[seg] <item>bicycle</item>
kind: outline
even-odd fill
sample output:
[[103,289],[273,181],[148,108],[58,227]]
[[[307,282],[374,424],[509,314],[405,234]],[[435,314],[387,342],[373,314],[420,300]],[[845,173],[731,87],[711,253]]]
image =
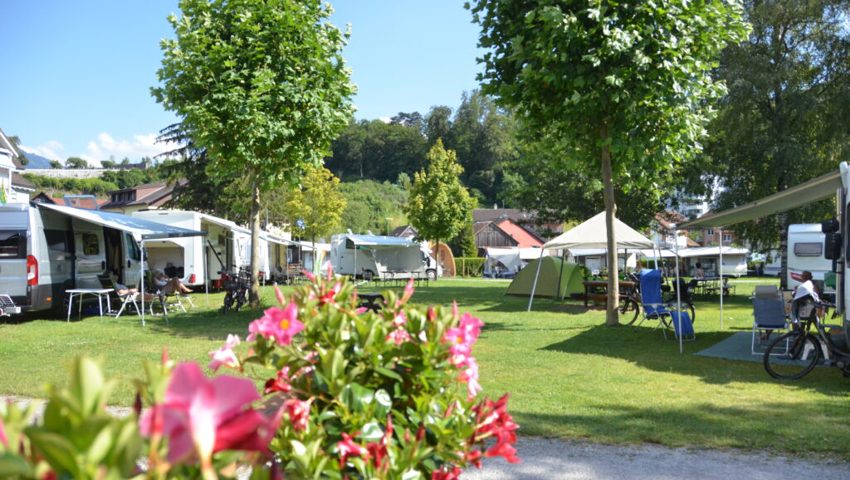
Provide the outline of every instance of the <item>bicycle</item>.
[[232,274],[225,271],[220,271],[223,287],[224,285],[225,294],[221,313],[226,314],[232,309],[237,311],[248,301],[247,296],[251,281],[250,271],[244,268],[240,268],[237,272]]
[[[628,325],[633,325],[638,318],[640,313],[641,304],[640,287],[640,278],[634,274],[630,274],[629,278],[633,285],[620,289],[620,296],[619,311],[621,318],[621,323]],[[690,296],[686,283],[680,280],[681,297],[680,298],[683,310],[688,313],[692,323],[695,321],[695,307]],[[672,296],[663,300],[668,309],[673,310],[677,303],[676,288],[672,289]],[[662,285],[662,299],[665,292],[664,285]],[[668,293],[671,289],[668,287]]]
[[[833,341],[827,328],[831,329],[840,327],[822,324],[822,319],[834,304],[827,302],[816,302],[810,298],[793,301],[791,330],[773,341],[767,348],[763,357],[764,368],[771,377],[781,380],[794,380],[802,378],[813,370],[820,360],[823,353],[826,365],[840,368],[844,376],[850,376],[850,352],[837,346]],[[848,334],[845,329],[845,341]],[[809,330],[815,326],[814,332]]]

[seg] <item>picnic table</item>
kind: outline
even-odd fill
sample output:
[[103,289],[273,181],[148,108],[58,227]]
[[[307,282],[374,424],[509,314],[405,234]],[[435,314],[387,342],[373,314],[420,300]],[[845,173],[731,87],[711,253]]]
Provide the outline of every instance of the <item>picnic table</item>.
[[81,318],[82,304],[82,297],[87,294],[97,296],[98,300],[99,313],[102,318],[103,314],[103,309],[102,300],[105,296],[107,304],[107,311],[111,311],[111,307],[109,295],[115,289],[105,288],[90,288],[86,289],[70,289],[65,291],[68,296],[68,309],[66,322],[69,322],[72,308],[73,300],[75,296],[78,298],[78,306],[79,310],[78,314],[78,318]]
[[[593,280],[589,281],[583,281],[584,291],[584,306],[588,307],[589,300],[599,301],[603,301],[607,299],[607,290],[608,284],[607,280]],[[636,282],[621,280],[619,283],[620,294],[626,294],[636,287]]]
[[[694,289],[694,293],[708,295],[719,294],[721,290],[721,277],[714,276],[710,277],[700,278],[695,278],[692,280],[696,281],[696,285]],[[724,296],[728,296],[734,292],[735,286],[728,283],[728,277],[722,277],[722,288]]]

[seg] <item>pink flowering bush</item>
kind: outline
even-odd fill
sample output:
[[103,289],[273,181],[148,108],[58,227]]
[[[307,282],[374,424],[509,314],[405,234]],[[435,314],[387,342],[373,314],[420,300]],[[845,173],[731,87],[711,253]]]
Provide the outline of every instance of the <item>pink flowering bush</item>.
[[[384,306],[378,314],[359,308],[355,286],[341,279],[322,279],[300,288],[288,299],[277,289],[278,305],[264,310],[262,317],[250,323],[244,342],[234,335],[210,355],[209,369],[218,376],[206,376],[197,364],[168,361],[146,365],[146,379],[139,382],[138,420],[119,424],[103,442],[118,446],[122,438],[130,439],[117,458],[105,456],[117,479],[137,474],[151,478],[232,478],[242,468],[251,467],[251,478],[388,478],[457,479],[464,468],[481,465],[482,458],[499,456],[516,463],[516,426],[507,410],[507,395],[495,401],[482,396],[473,348],[484,324],[472,315],[459,313],[456,306],[422,308],[408,304],[414,289],[410,283],[400,295],[386,291]],[[20,478],[44,478],[44,474],[88,478],[47,456],[48,448],[27,437],[26,415],[14,410],[0,417],[0,476],[4,475],[3,465],[15,465]],[[86,458],[86,443],[73,442],[70,458]],[[127,460],[134,454],[145,460],[136,464]]]

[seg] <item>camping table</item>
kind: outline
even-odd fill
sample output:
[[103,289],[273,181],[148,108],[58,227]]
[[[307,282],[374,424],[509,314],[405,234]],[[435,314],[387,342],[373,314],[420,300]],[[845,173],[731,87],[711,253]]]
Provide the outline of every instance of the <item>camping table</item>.
[[359,301],[359,306],[373,311],[377,313],[381,309],[381,305],[384,300],[384,298],[381,294],[377,293],[359,293],[357,294]]
[[78,297],[78,319],[81,318],[82,302],[82,297],[87,294],[96,295],[98,299],[99,311],[100,316],[103,317],[102,297],[106,297],[107,305],[107,311],[111,311],[111,305],[109,295],[115,289],[99,288],[92,289],[74,289],[66,290],[68,297],[68,312],[66,321],[69,322],[74,296]]
[[[601,281],[583,281],[584,289],[584,306],[588,308],[588,301],[592,295],[605,295],[607,298],[607,289],[608,283],[606,279]],[[623,294],[635,287],[635,282],[621,280],[619,283],[620,293]]]

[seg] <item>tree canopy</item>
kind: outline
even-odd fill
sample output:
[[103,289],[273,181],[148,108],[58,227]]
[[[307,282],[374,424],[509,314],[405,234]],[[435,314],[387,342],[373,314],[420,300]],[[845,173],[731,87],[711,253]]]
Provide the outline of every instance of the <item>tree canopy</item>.
[[716,0],[701,1],[673,0],[654,2],[618,2],[541,0],[531,3],[520,0],[478,0],[467,5],[473,13],[473,21],[481,25],[480,46],[484,47],[482,89],[513,109],[527,128],[562,139],[568,161],[601,172],[608,233],[609,294],[607,324],[617,324],[616,246],[614,242],[615,183],[625,190],[641,187],[646,195],[659,195],[659,185],[669,181],[676,166],[699,149],[712,102],[722,94],[724,88],[710,76],[717,56],[726,43],[741,40],[746,32],[739,3]]
[[459,179],[464,169],[458,164],[455,152],[444,148],[442,141],[438,140],[428,153],[427,158],[428,164],[427,171],[423,170],[415,174],[405,211],[411,223],[423,238],[439,243],[453,238],[459,233],[471,215],[470,214],[476,203]]
[[[292,229],[298,234],[314,243],[317,238],[333,233],[339,227],[341,215],[346,205],[346,201],[339,189],[340,180],[324,167],[313,167],[302,179],[302,187],[289,193],[287,203],[287,210],[290,215]],[[318,270],[318,264],[313,266]]]
[[327,21],[332,12],[329,4],[321,0],[269,0],[262,2],[243,0],[180,0],[182,17],[170,16],[169,21],[175,32],[175,38],[162,40],[163,60],[157,74],[161,84],[151,89],[154,97],[167,109],[178,115],[182,129],[209,158],[206,174],[212,177],[245,177],[250,185],[252,242],[251,259],[253,282],[251,290],[252,305],[258,304],[260,194],[281,183],[295,184],[308,167],[318,165],[328,152],[331,142],[346,125],[353,112],[350,100],[354,87],[341,53],[348,36]]

